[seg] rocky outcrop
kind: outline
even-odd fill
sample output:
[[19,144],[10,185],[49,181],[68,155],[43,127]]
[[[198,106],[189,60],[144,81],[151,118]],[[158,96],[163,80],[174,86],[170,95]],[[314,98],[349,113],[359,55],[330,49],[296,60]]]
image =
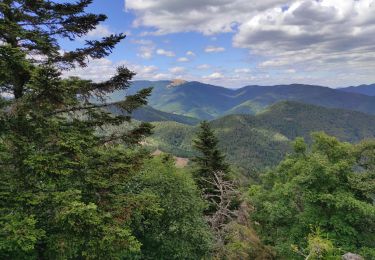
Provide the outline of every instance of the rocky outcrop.
[[364,258],[359,255],[351,253],[347,253],[341,257],[343,258],[341,259],[346,260],[364,260]]

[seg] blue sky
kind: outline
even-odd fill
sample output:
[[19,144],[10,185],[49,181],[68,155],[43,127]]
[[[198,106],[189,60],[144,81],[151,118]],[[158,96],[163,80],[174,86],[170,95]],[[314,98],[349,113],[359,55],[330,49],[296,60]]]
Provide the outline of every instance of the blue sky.
[[[108,19],[86,37],[90,39],[122,32],[127,33],[127,38],[117,46],[113,53],[105,59],[91,61],[88,68],[68,72],[66,76],[75,75],[99,81],[111,76],[116,66],[125,65],[137,72],[136,79],[158,80],[163,79],[175,79],[196,80],[232,88],[255,84],[263,85],[297,83],[316,84],[334,87],[375,83],[375,51],[375,20],[373,14],[375,10],[375,0],[290,0],[267,0],[254,2],[246,0],[124,0],[114,0],[110,1],[94,0],[88,11],[107,14]],[[84,39],[80,39],[73,42],[63,41],[63,49],[70,49],[80,46]]]

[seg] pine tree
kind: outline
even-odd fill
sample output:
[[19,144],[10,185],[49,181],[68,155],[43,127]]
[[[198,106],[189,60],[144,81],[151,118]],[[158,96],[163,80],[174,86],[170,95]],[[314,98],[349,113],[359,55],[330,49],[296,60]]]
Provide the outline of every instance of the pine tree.
[[228,164],[225,161],[225,156],[221,152],[218,147],[218,140],[210,126],[206,120],[200,123],[200,128],[195,140],[193,140],[193,147],[200,153],[193,158],[197,168],[194,174],[197,180],[198,186],[203,190],[208,189],[212,189],[210,182],[214,181],[214,172],[222,172],[226,175],[228,174],[229,168]]
[[[133,236],[128,222],[135,209],[134,205],[141,202],[133,196],[126,196],[126,182],[141,166],[145,153],[134,148],[143,137],[150,134],[151,126],[145,122],[127,131],[98,135],[97,130],[111,125],[118,126],[131,121],[131,116],[114,116],[102,109],[112,104],[107,101],[106,96],[113,91],[128,89],[134,73],[124,67],[118,67],[116,75],[106,81],[98,83],[76,78],[62,79],[62,72],[79,66],[84,67],[90,60],[103,58],[109,54],[118,42],[125,38],[124,34],[111,35],[100,40],[86,40],[84,47],[69,51],[63,51],[57,39],[62,38],[74,40],[85,35],[106,19],[105,15],[98,15],[85,12],[86,7],[91,4],[92,0],[81,0],[74,3],[66,3],[44,0],[5,0],[0,3],[0,91],[13,97],[8,99],[0,98],[0,181],[1,185],[0,220],[0,259],[99,258],[123,258],[140,249],[140,244]],[[130,113],[147,102],[151,89],[145,89],[115,104]],[[98,99],[101,103],[91,103]]]

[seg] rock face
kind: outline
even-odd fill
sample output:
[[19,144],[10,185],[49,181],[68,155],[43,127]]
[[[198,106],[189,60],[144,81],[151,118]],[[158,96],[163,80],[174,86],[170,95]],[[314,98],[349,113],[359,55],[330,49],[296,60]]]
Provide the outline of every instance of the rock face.
[[176,87],[185,83],[187,83],[187,81],[180,79],[174,79],[167,87],[167,88],[171,88]]
[[351,253],[347,253],[341,257],[343,258],[341,259],[346,260],[364,260],[364,258],[359,255]]

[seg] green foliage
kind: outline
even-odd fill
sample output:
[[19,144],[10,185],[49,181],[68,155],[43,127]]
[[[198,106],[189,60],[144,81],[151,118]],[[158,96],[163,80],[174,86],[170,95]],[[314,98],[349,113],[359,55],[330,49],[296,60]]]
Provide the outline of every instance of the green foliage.
[[2,228],[1,231],[1,237],[5,237],[8,239],[1,239],[0,244],[0,252],[14,252],[11,257],[18,258],[26,258],[29,254],[33,252],[35,243],[39,240],[42,239],[45,234],[43,230],[36,228],[36,221],[34,216],[23,216],[18,213],[14,214],[9,214],[0,218]]
[[284,160],[275,170],[271,171],[263,176],[261,185],[255,185],[250,188],[249,196],[256,209],[253,216],[254,220],[260,223],[260,233],[266,243],[275,247],[281,257],[291,257],[290,245],[294,244],[301,248],[307,247],[309,243],[320,242],[313,237],[309,237],[309,241],[305,240],[309,233],[309,226],[311,225],[321,228],[336,246],[347,252],[358,252],[371,248],[375,248],[375,225],[374,188],[375,173],[373,169],[374,143],[370,141],[355,145],[339,142],[336,138],[328,136],[322,133],[315,133],[313,137],[312,151],[305,153],[305,149],[299,149],[304,146],[300,139],[297,140],[295,153]]
[[328,238],[324,237],[320,229],[319,228],[314,231],[308,235],[307,242],[307,248],[301,251],[297,246],[293,245],[292,246],[293,251],[298,254],[302,256],[306,259],[310,259],[314,260],[321,259],[334,260],[338,260],[342,259],[341,256],[340,250],[334,246],[333,241]]
[[[84,47],[65,52],[61,51],[57,38],[74,39],[85,35],[107,17],[88,13],[84,10],[92,1],[82,0],[71,3],[48,1],[5,0],[0,3],[0,91],[13,95],[9,100],[0,102],[0,181],[1,185],[0,220],[0,259],[74,259],[78,258],[97,259],[103,258],[120,259],[133,252],[139,252],[141,244],[136,239],[129,225],[133,210],[129,204],[132,198],[126,196],[126,183],[140,168],[147,153],[134,148],[151,130],[151,125],[143,123],[118,133],[100,136],[96,134],[98,128],[110,125],[118,125],[131,121],[130,117],[114,116],[100,108],[110,105],[105,98],[108,93],[129,88],[134,73],[123,67],[118,67],[116,75],[106,81],[97,83],[76,78],[62,80],[61,73],[63,69],[86,65],[88,59],[102,58],[109,54],[116,44],[126,36],[122,34],[108,36],[99,40],[87,41]],[[151,90],[145,89],[128,96],[115,104],[129,112],[145,104]],[[90,103],[91,99],[103,99],[101,104]]]
[[205,257],[210,250],[212,239],[208,227],[203,218],[203,211],[205,205],[195,184],[189,173],[175,168],[173,158],[164,157],[157,157],[147,161],[141,173],[133,177],[129,184],[132,189],[132,193],[138,196],[142,194],[152,200],[152,205],[148,206],[145,213],[134,216],[132,227],[137,238],[142,244],[140,257],[143,259],[201,259]]
[[199,131],[193,141],[193,147],[197,150],[199,154],[193,158],[196,168],[194,175],[197,181],[198,186],[204,191],[212,189],[212,184],[208,183],[213,180],[213,172],[222,172],[227,174],[229,170],[229,165],[225,161],[225,157],[218,148],[218,140],[207,121],[202,121],[199,127]]

